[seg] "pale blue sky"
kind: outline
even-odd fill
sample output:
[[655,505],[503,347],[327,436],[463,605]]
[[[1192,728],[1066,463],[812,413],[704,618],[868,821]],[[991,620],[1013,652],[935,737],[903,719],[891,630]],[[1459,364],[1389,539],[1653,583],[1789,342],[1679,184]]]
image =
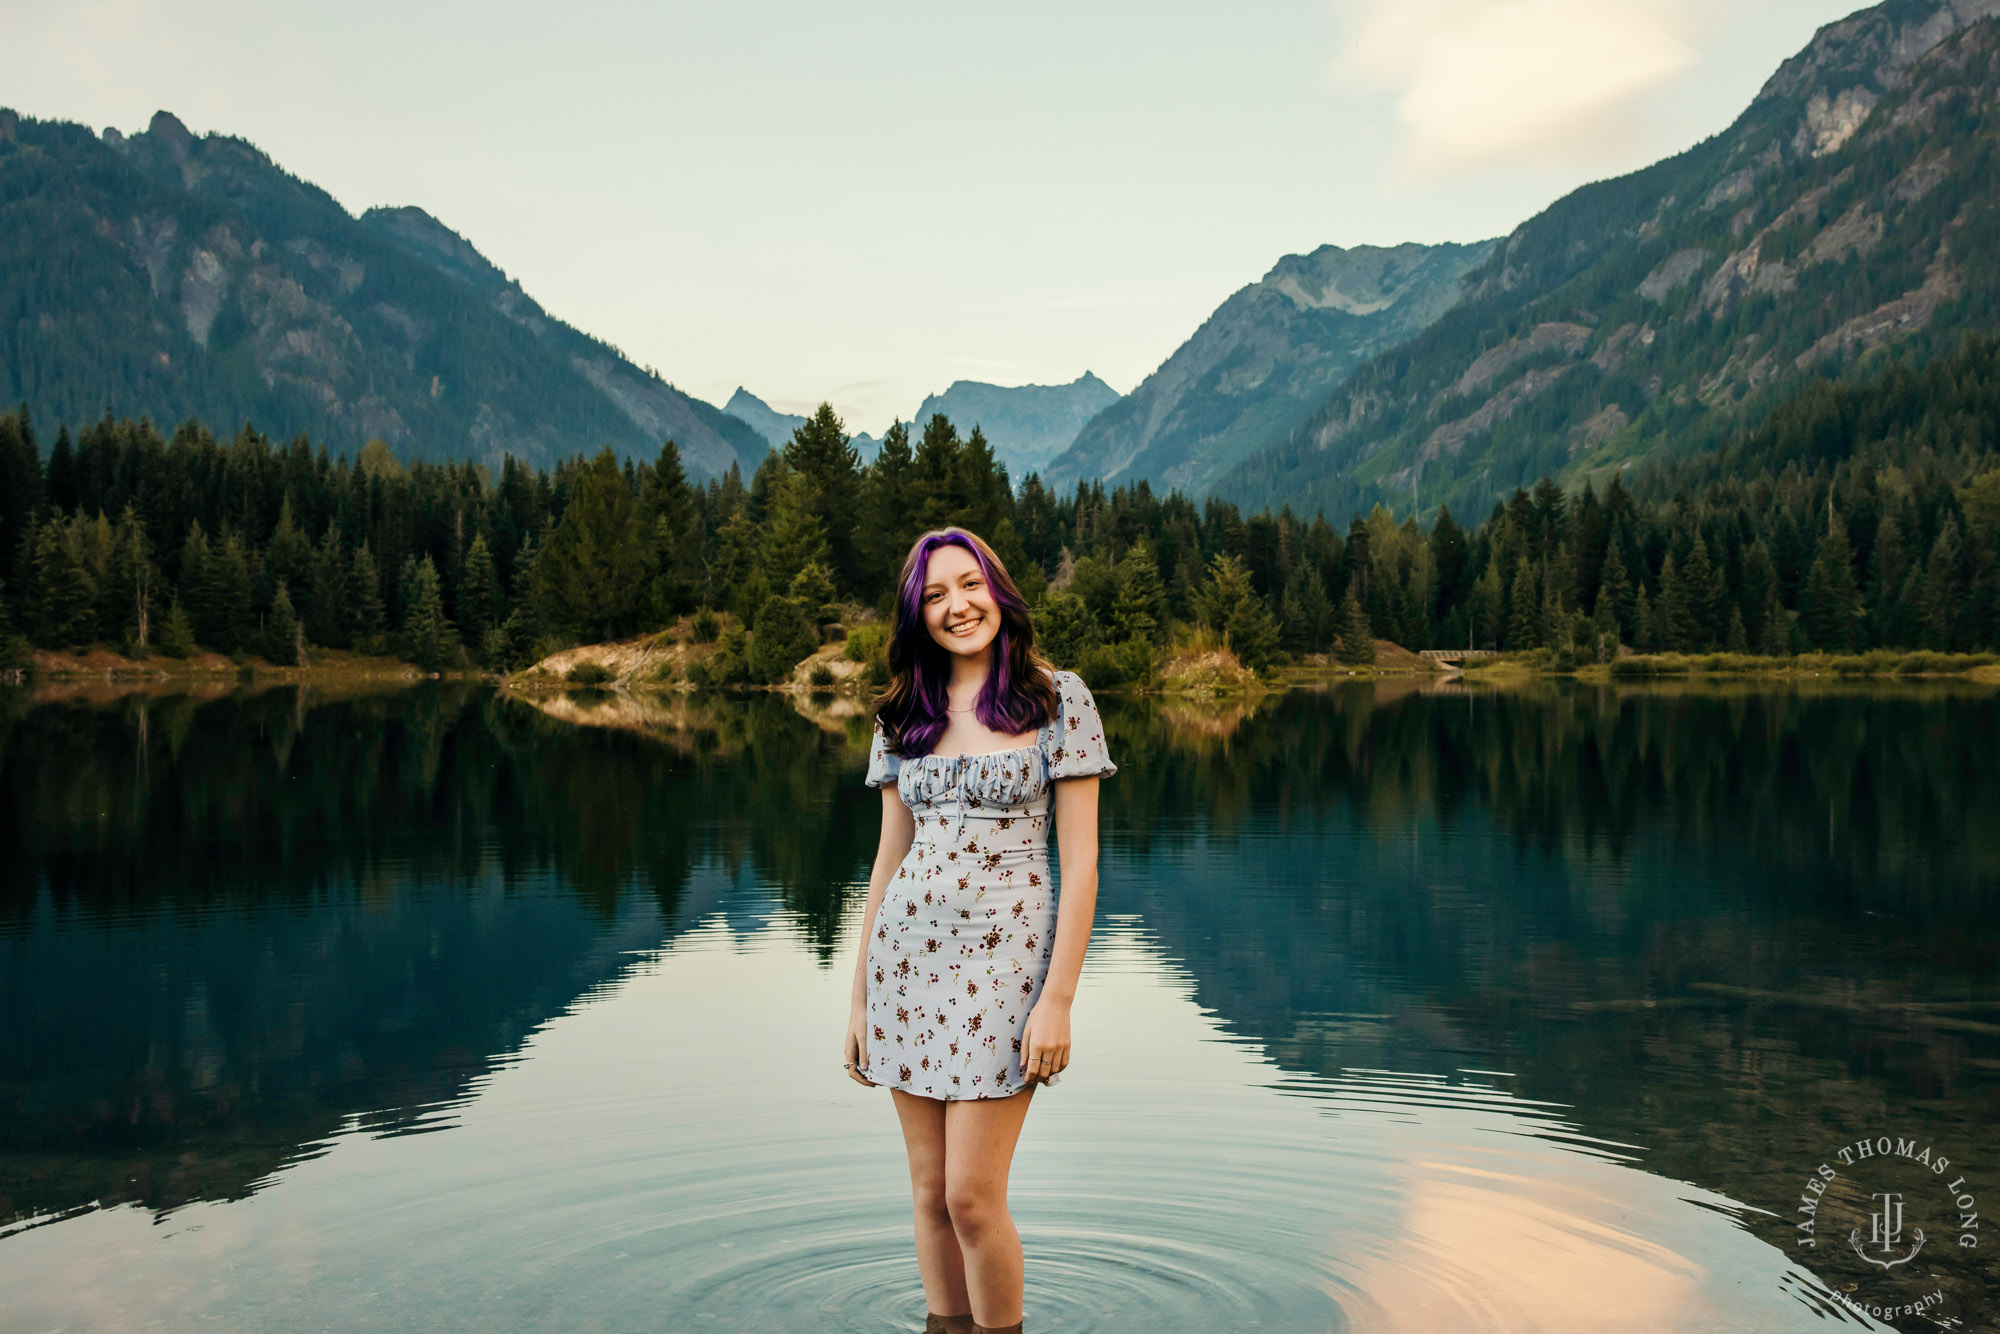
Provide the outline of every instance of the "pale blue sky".
[[252,3],[235,0],[0,0],[9,51],[2,103],[28,115],[138,130],[162,106],[196,129],[243,136],[356,212],[374,204],[418,204],[466,236],[553,312],[718,404],[741,382],[783,410],[831,399],[855,428],[876,431],[958,377],[1010,384],[1064,382],[1090,368],[1123,392],[1152,370],[1233,290],[1261,276],[1279,256],[1321,245],[1477,239],[1503,233],[1578,183],[1641,166],[1727,126],[1783,58],[1853,6],[1840,0],[1250,0],[1236,5],[1111,1],[996,6],[719,0],[715,3]]

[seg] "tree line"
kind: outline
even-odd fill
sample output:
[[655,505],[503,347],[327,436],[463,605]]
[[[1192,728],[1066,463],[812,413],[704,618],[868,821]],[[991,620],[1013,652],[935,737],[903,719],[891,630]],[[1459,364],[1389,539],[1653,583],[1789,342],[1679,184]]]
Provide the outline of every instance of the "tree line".
[[1020,580],[1052,657],[1107,684],[1147,679],[1173,644],[1225,644],[1253,670],[1316,653],[1367,661],[1378,637],[1410,647],[1544,648],[1576,661],[1616,649],[1786,653],[1883,647],[1982,650],[2000,643],[2000,459],[2000,343],[1976,339],[1924,368],[1896,365],[1865,381],[1815,384],[1726,447],[1569,491],[1550,480],[1514,492],[1474,527],[1442,508],[1428,528],[1378,507],[1340,527],[1282,509],[1246,515],[1226,502],[1088,482],[1061,496],[1032,474],[1016,489],[977,426],[964,436],[944,417],[887,431],[879,455],[864,467],[833,409],[824,405],[753,473],[691,483],[670,440],[650,462],[579,456],[548,468],[398,461],[380,441],[335,459],[302,437],[280,445],[247,426],[225,442],[192,420],[164,439],[148,420],[105,418],[42,449],[25,409],[0,416],[0,629],[16,662],[29,650],[111,643],[131,652],[185,655],[202,649],[298,663],[316,646],[402,654],[423,667],[519,668],[562,646],[630,635],[692,614],[695,637],[721,641],[704,670],[714,683],[779,679],[818,644],[825,624],[866,607],[887,610],[899,561],[918,532],[955,523],[985,534]]

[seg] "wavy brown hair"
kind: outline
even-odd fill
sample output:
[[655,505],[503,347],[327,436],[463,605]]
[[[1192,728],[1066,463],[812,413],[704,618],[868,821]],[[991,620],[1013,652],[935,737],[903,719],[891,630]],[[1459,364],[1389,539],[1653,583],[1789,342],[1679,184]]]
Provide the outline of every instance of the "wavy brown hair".
[[975,705],[975,715],[988,729],[1012,736],[1039,727],[1053,717],[1059,704],[1050,662],[1035,648],[1033,623],[1024,599],[999,558],[982,538],[963,528],[947,527],[927,532],[915,541],[902,566],[887,658],[892,679],[874,702],[890,751],[906,759],[930,754],[948,724],[949,653],[932,639],[923,618],[922,595],[929,558],[941,547],[954,545],[969,551],[979,565],[1001,617],[992,647],[992,665]]

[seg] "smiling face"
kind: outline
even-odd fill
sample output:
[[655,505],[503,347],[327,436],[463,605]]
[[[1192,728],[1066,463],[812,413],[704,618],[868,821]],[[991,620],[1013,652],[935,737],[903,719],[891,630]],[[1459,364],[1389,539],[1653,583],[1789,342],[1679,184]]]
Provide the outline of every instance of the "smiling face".
[[987,651],[1001,625],[1000,613],[981,566],[970,550],[956,544],[939,546],[928,558],[921,598],[924,623],[932,639],[950,654],[973,657]]

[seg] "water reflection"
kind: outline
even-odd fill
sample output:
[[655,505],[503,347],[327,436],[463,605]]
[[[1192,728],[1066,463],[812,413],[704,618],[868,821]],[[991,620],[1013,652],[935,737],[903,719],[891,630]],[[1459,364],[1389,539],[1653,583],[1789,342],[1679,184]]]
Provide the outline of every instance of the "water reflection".
[[[1880,1280],[1848,1256],[1791,1264],[1789,1207],[1811,1166],[1872,1125],[1920,1130],[1969,1166],[1999,1161],[1999,800],[1991,693],[1917,689],[1438,692],[1361,686],[1221,708],[1104,700],[1121,776],[1105,789],[1104,929],[1078,1016],[1089,1058],[1031,1121],[1016,1191],[1043,1311],[1073,1329],[1773,1328],[1815,1317],[1827,1287]],[[814,1082],[838,1014],[877,797],[859,785],[867,722],[835,700],[566,694],[535,703],[436,687],[343,697],[306,691],[0,702],[0,1221],[0,1306],[80,1327],[107,1326],[49,1284],[57,1270],[128,1315],[165,1284],[170,1327],[307,1299],[336,1326],[479,1318],[510,1327],[640,1327],[669,1305],[690,1325],[737,1330],[920,1324],[893,1124],[860,1090]],[[1940,1249],[1922,1280],[1950,1283],[1972,1328],[1992,1312],[1992,1266]],[[174,1285],[195,1232],[228,1283]],[[160,1212],[166,1232],[130,1231],[131,1211],[70,1212],[131,1201]],[[295,1218],[281,1255],[267,1228]]]

